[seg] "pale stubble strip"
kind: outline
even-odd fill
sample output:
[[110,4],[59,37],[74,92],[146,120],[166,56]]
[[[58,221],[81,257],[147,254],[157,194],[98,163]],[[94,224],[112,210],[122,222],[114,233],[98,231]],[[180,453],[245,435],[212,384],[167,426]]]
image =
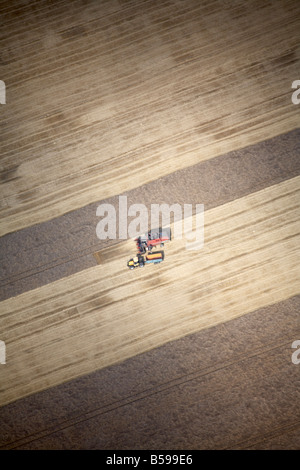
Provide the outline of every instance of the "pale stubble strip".
[[300,176],[205,212],[205,229],[204,248],[198,251],[185,250],[185,240],[173,239],[165,248],[165,261],[157,266],[150,265],[133,271],[128,270],[126,262],[135,252],[134,242],[130,240],[121,243],[112,249],[112,258],[105,254],[105,263],[13,298],[3,301],[1,305],[2,340],[6,343],[6,364],[0,367],[1,386],[0,401],[2,405],[82,375],[118,362],[186,335],[232,319],[247,313],[298,294],[300,290],[299,253],[299,236],[300,230],[299,207]]

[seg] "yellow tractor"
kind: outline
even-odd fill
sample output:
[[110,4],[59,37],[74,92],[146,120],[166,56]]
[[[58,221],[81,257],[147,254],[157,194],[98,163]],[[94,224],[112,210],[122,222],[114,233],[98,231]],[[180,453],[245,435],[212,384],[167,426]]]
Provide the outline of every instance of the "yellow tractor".
[[137,267],[142,267],[146,264],[152,263],[157,264],[163,261],[164,259],[164,251],[156,251],[158,252],[149,253],[144,257],[139,253],[128,261],[127,265],[129,269],[133,269]]

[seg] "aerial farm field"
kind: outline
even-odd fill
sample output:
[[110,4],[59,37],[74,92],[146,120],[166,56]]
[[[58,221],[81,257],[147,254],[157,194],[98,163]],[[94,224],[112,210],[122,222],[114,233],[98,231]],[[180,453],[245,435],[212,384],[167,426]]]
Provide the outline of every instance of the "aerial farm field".
[[[0,75],[0,257],[1,261],[0,308],[0,449],[300,449],[300,437],[300,296],[300,3],[296,0],[251,1],[234,0],[1,0]],[[124,235],[124,221],[132,223],[134,204],[142,205],[149,215],[154,204],[193,208],[189,217],[170,222],[172,232],[189,220],[197,228],[196,205],[203,205],[203,244],[188,250],[188,232],[165,243],[163,262],[129,270],[126,263],[138,250],[132,237]],[[100,207],[114,207],[115,215],[107,225],[115,229],[115,237],[99,238]]]

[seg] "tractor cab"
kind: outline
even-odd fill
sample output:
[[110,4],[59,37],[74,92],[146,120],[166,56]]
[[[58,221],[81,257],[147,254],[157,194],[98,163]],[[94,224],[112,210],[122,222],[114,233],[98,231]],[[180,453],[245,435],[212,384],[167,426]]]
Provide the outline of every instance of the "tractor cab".
[[137,246],[139,252],[141,253],[145,253],[147,249],[147,239],[148,239],[146,235],[142,235],[135,239]]
[[140,254],[136,254],[138,255],[132,258],[128,261],[127,266],[130,268],[128,269],[133,269],[137,267],[143,267],[144,265],[144,258]]

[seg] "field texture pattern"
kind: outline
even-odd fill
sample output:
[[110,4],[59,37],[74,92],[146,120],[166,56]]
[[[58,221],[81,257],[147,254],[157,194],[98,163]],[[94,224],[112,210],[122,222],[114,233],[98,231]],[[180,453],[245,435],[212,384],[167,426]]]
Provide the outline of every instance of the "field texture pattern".
[[[1,0],[0,79],[5,83],[6,103],[0,105],[1,146],[0,173],[0,340],[5,342],[5,364],[0,364],[0,449],[300,449],[300,365],[292,362],[293,342],[300,339],[300,104],[292,102],[293,82],[300,79],[300,3],[295,0],[275,0],[271,2],[231,0],[54,0]],[[204,204],[204,245],[200,250],[186,250],[187,237],[166,242],[164,263],[130,271],[125,264],[137,252],[133,239],[99,239],[96,234],[98,205],[106,203],[117,207],[117,232],[119,195],[127,196],[128,204],[144,204],[149,212],[152,204]],[[171,221],[172,230],[183,223]],[[195,224],[195,209],[190,219]]]

